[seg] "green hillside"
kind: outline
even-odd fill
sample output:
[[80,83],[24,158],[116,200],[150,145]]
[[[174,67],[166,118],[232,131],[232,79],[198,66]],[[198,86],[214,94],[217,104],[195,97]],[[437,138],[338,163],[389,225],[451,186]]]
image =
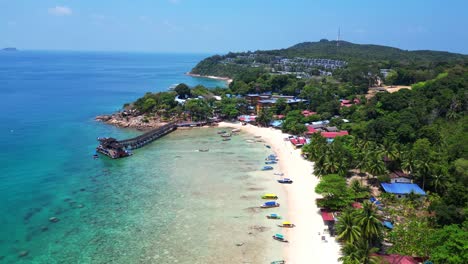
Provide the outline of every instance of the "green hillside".
[[[298,57],[305,58],[328,59],[346,61],[349,67],[361,66],[364,65],[368,68],[376,71],[383,68],[400,68],[414,70],[431,70],[437,67],[445,67],[451,64],[464,64],[468,63],[468,55],[439,51],[422,50],[414,51],[409,51],[386,46],[365,44],[356,44],[345,41],[340,41],[337,47],[337,41],[321,40],[317,42],[306,42],[300,43],[285,49],[235,53],[229,53],[225,55],[217,55],[209,57],[201,61],[190,71],[197,74],[234,77],[243,72],[249,71],[253,68],[259,71],[268,70],[268,66],[278,57],[294,59]],[[432,75],[427,78],[432,78],[436,75]],[[249,56],[253,58],[249,60]]]

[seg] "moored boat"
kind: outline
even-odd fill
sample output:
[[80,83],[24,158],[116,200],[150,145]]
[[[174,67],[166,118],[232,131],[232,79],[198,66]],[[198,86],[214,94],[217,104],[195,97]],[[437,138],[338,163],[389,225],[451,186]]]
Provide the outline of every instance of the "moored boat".
[[279,207],[280,205],[280,204],[274,201],[268,201],[270,202],[265,202],[264,204],[259,207],[263,208],[270,208]]
[[238,128],[235,129],[234,129],[230,132],[239,132],[242,130]]
[[231,137],[231,133],[224,133],[219,136],[226,138],[229,137]]
[[272,238],[281,242],[288,242],[284,237],[284,236],[280,234],[276,234],[271,237],[274,237]]
[[222,141],[230,141],[232,139],[228,138],[223,138]]
[[292,184],[293,182],[292,180],[288,178],[283,178],[285,179],[276,180],[279,182],[277,183],[286,184]]
[[274,173],[274,175],[281,176],[285,175],[283,174],[285,173]]
[[222,131],[218,131],[217,134],[224,134],[227,132],[224,130],[220,130]]
[[266,218],[271,219],[281,219],[281,216],[277,214],[269,214],[271,215],[267,215]]
[[269,166],[265,166],[261,169],[262,171],[273,170],[273,167]]
[[276,225],[279,227],[287,228],[291,228],[295,227],[295,225],[287,221],[283,221],[281,225]]
[[207,152],[210,150],[208,149],[200,149],[197,151],[202,152]]
[[274,261],[270,263],[272,264],[286,264],[286,261],[282,260],[277,260],[279,261]]
[[277,161],[271,160],[267,161],[265,161],[265,164],[277,164]]
[[271,148],[271,146],[269,145],[265,145],[266,148]]
[[278,196],[276,194],[268,193],[269,194],[265,194],[260,197],[263,199],[278,199]]

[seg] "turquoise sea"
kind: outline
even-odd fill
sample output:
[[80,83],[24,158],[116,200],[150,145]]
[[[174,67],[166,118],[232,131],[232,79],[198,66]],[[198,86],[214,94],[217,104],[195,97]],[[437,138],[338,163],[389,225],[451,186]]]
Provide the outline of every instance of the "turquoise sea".
[[[247,143],[248,135],[242,133],[228,142],[221,141],[216,129],[179,130],[139,150],[130,158],[113,160],[103,157],[97,160],[92,159],[98,136],[125,138],[141,132],[115,128],[92,120],[97,115],[116,111],[125,103],[134,100],[148,91],[163,91],[173,84],[184,82],[190,85],[202,84],[209,87],[224,86],[224,82],[190,77],[183,75],[207,54],[169,54],[22,51],[0,53],[0,179],[0,263],[265,263],[282,257],[282,245],[271,241],[271,234],[279,231],[265,216],[267,212],[254,208],[262,202],[258,197],[265,192],[283,192],[274,181],[272,172],[259,172],[265,158],[270,152],[260,143]],[[209,148],[210,152],[198,152],[198,148]],[[285,213],[286,208],[282,207],[275,212]],[[56,217],[59,221],[51,222],[50,217]]]

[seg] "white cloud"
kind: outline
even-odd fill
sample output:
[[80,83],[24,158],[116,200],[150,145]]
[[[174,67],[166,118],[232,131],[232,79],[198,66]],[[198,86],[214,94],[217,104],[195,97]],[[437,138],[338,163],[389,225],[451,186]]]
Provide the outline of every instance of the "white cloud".
[[68,7],[64,6],[56,6],[52,8],[49,8],[48,10],[49,14],[57,16],[67,16],[72,14],[72,9]]

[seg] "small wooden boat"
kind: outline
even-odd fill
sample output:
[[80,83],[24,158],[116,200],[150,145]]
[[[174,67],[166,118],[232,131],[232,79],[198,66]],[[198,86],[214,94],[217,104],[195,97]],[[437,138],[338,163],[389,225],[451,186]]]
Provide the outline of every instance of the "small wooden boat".
[[222,131],[218,131],[217,134],[223,134],[228,133],[224,130],[220,130]]
[[262,171],[273,170],[273,167],[269,166],[265,166],[261,169]]
[[276,180],[279,182],[277,183],[286,184],[292,184],[293,182],[292,180],[288,178],[283,178],[285,179]]
[[266,194],[265,194],[260,197],[263,199],[278,199],[278,196],[274,194],[270,193]]
[[233,133],[239,132],[242,130],[238,128],[235,129],[234,129],[230,132],[235,132]]
[[267,145],[264,146],[267,148],[271,148],[271,146]]
[[280,218],[282,217],[277,214],[269,214],[271,215],[267,215],[266,218],[271,219],[282,219]]
[[210,150],[208,149],[200,149],[197,151],[202,152],[207,152]]
[[268,202],[267,202],[260,206],[262,208],[270,208],[279,207],[280,205],[280,204],[274,201],[270,201]]
[[99,157],[97,153],[93,155],[94,160],[95,159],[98,159]]
[[286,261],[282,260],[278,260],[280,261],[274,261],[270,263],[272,264],[286,264]]
[[261,136],[254,136],[254,138],[261,138]]
[[284,237],[283,235],[279,234],[275,234],[273,237],[272,235],[273,239],[274,239],[281,242],[288,242]]
[[222,141],[230,141],[232,139],[228,138],[223,138]]
[[278,161],[278,159],[276,155],[270,154],[272,155],[270,155],[265,159],[268,160]]
[[220,136],[225,138],[230,137],[231,137],[231,133],[223,133],[225,134],[221,134]]
[[295,225],[287,221],[284,222],[283,221],[281,225],[276,225],[279,227],[287,228],[291,228],[295,227]]
[[275,161],[265,161],[265,164],[269,165],[273,164],[277,164],[277,162]]
[[274,175],[281,176],[285,175],[283,174],[285,173],[274,173]]
[[249,140],[246,140],[247,143],[255,143],[255,140],[247,139]]

